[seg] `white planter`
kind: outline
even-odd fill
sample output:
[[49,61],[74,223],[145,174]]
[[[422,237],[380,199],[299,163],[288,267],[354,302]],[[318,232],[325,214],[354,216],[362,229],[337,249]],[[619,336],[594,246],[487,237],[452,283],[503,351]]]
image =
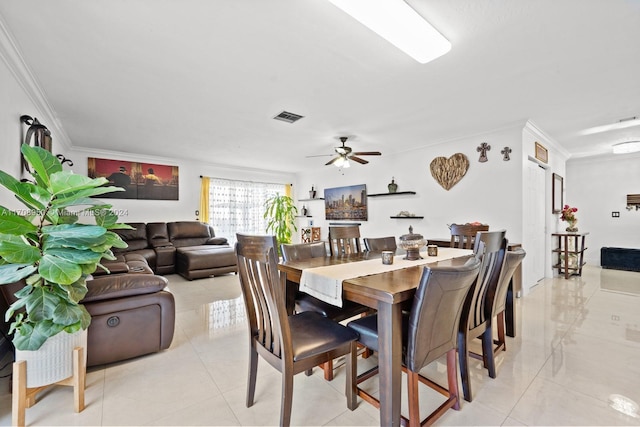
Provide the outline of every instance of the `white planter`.
[[33,351],[15,350],[15,361],[24,360],[28,363],[26,365],[27,375],[27,388],[32,388],[52,384],[70,377],[73,375],[73,350],[77,347],[84,347],[85,364],[86,364],[87,330],[82,330],[73,334],[70,334],[63,331],[46,340],[40,349]]

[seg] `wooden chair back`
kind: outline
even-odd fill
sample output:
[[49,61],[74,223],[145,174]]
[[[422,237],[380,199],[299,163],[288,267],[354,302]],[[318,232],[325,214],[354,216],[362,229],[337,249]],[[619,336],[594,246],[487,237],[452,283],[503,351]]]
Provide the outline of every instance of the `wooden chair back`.
[[324,242],[314,242],[310,243],[288,244],[281,244],[281,251],[284,261],[295,261],[312,258],[327,256],[326,247]]
[[389,236],[390,237],[372,238],[364,238],[363,240],[366,252],[367,251],[379,252],[384,251],[396,251],[397,247],[397,243],[395,237]]
[[329,226],[329,236],[330,256],[347,255],[362,252],[360,244],[360,231],[359,226]]
[[475,238],[478,232],[489,231],[489,225],[455,224],[450,225],[451,235],[450,247],[466,249],[472,249],[474,246]]

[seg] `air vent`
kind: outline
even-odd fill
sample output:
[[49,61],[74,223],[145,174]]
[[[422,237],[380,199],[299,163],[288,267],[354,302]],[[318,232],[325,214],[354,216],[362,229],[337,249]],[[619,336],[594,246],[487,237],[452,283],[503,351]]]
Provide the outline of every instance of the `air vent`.
[[289,123],[293,123],[305,117],[294,113],[283,111],[282,112],[275,116],[274,119],[284,121]]

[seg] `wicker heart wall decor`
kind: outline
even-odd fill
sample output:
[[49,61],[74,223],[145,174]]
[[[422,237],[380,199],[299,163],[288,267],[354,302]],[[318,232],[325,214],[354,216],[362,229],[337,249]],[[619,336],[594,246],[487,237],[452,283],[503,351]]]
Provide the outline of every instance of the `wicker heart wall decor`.
[[469,167],[469,162],[466,156],[461,153],[457,153],[448,158],[442,157],[437,157],[431,162],[430,167],[431,173],[433,177],[444,189],[448,191],[464,177]]

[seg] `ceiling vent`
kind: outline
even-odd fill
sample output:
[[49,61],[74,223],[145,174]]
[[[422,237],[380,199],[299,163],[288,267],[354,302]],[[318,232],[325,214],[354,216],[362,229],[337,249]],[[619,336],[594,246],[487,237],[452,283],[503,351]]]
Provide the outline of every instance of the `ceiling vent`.
[[274,119],[284,121],[289,123],[293,123],[305,117],[294,113],[283,111],[282,112],[275,116]]

